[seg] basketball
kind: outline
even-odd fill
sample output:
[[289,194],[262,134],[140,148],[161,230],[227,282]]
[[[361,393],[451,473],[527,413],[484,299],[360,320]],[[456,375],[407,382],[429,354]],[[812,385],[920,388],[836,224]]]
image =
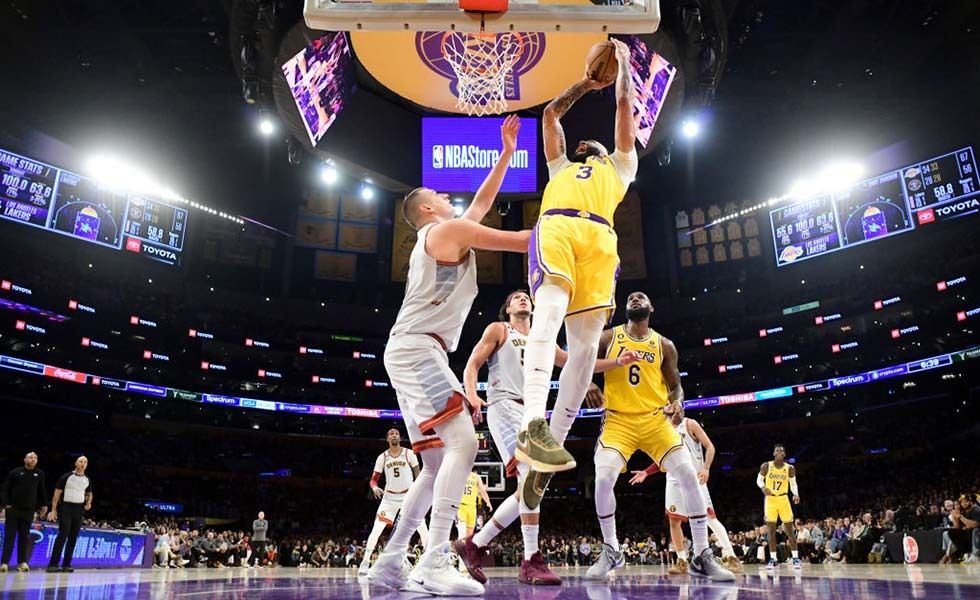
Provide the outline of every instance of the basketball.
[[605,41],[595,44],[590,50],[586,59],[586,73],[589,78],[604,83],[610,82],[615,79],[618,67],[618,62],[616,56],[616,48],[612,41]]

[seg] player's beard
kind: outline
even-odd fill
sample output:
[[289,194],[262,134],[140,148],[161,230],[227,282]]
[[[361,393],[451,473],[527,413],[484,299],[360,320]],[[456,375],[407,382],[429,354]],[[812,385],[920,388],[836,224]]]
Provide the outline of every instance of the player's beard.
[[589,157],[601,157],[601,152],[594,148],[589,147],[586,151],[582,152],[575,152],[572,156],[572,161],[574,162],[585,163]]
[[635,308],[627,308],[627,314],[628,320],[634,322],[641,322],[647,320],[651,314],[651,309],[648,307],[639,307]]

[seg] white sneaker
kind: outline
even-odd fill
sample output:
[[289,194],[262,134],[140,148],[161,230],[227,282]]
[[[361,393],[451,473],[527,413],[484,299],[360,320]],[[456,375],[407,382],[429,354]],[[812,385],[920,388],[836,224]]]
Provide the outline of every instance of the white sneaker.
[[411,592],[440,596],[478,596],[484,594],[484,586],[477,581],[464,577],[450,562],[450,543],[446,542],[424,553],[411,573],[404,589]]
[[367,560],[364,560],[360,566],[357,572],[357,576],[358,580],[364,579],[368,576],[370,569],[369,565]]
[[366,578],[369,583],[386,587],[397,590],[401,590],[404,587],[409,576],[410,570],[406,565],[405,556],[399,553],[387,552],[383,552],[379,556],[375,563],[368,571]]

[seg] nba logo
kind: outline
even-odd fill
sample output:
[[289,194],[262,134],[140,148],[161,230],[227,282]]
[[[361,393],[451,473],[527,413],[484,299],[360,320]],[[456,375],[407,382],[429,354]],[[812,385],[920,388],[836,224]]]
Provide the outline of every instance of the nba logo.
[[436,169],[443,169],[443,145],[434,145],[432,148],[432,167]]
[[922,225],[934,222],[935,218],[934,210],[930,208],[918,212],[917,215],[918,224]]

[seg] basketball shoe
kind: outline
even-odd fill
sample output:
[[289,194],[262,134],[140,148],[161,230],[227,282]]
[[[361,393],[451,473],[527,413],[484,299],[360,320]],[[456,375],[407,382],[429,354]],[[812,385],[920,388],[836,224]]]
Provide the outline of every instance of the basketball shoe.
[[576,462],[570,453],[566,450],[554,439],[547,421],[543,418],[535,418],[529,424],[527,430],[518,433],[515,455],[518,460],[528,464],[535,470],[546,473],[553,473],[572,469],[576,466]]

